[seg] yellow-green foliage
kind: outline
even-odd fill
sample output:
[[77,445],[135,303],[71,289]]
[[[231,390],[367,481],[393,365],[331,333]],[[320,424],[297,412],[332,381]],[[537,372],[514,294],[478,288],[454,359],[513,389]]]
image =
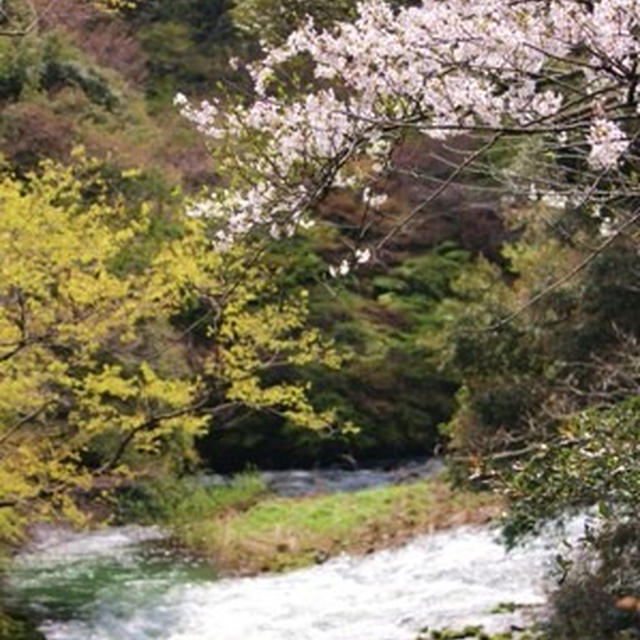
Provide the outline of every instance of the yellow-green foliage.
[[[317,329],[304,327],[307,319],[306,304],[307,294],[304,290],[299,299],[281,303],[268,303],[255,308],[251,306],[256,296],[255,283],[260,281],[257,274],[252,275],[235,295],[238,300],[227,309],[226,316],[221,326],[218,339],[222,348],[218,357],[209,361],[209,372],[229,381],[227,396],[230,400],[238,400],[249,406],[258,407],[266,405],[282,408],[283,415],[294,422],[312,428],[322,428],[332,424],[336,419],[333,411],[318,413],[309,404],[306,394],[310,383],[280,382],[265,386],[260,375],[269,370],[287,365],[302,366],[313,363],[322,363],[336,369],[340,363],[340,359],[330,346],[323,341]],[[265,288],[270,285],[264,281]]]
[[[133,473],[132,462],[150,454],[163,453],[171,440],[187,441],[203,429],[221,403],[282,411],[307,426],[321,426],[332,416],[317,417],[305,398],[305,386],[296,382],[271,384],[261,376],[271,367],[319,360],[336,366],[336,356],[315,331],[305,329],[305,298],[277,305],[264,300],[269,288],[269,273],[261,273],[251,252],[240,249],[225,256],[213,252],[202,222],[187,219],[180,223],[180,233],[131,269],[121,257],[134,254],[149,228],[151,212],[147,206],[134,213],[98,182],[83,184],[75,177],[80,171],[49,164],[23,182],[6,176],[0,182],[0,411],[0,538],[18,535],[25,518],[59,511],[74,513],[73,493],[89,487],[97,474],[112,482]],[[204,307],[197,323],[207,327],[200,365],[188,367],[179,339],[190,333],[171,331],[170,319],[196,299]],[[149,336],[158,325],[170,328],[164,344],[158,346]]]
[[307,399],[308,383],[287,377],[286,381],[273,374],[286,368],[298,368],[310,364],[323,365],[334,369],[340,366],[341,357],[317,329],[308,326],[307,292],[303,289],[283,300],[277,285],[277,278],[259,258],[262,250],[239,246],[224,254],[214,253],[206,232],[206,222],[190,218],[185,224],[186,233],[182,238],[167,246],[158,259],[166,279],[163,285],[169,298],[186,291],[197,299],[200,314],[194,323],[206,334],[208,347],[203,357],[203,375],[215,381],[216,391],[224,396],[226,404],[243,406],[252,409],[268,408],[302,426],[318,429],[332,425],[336,418],[333,411],[316,412]]
[[[149,223],[148,211],[142,210],[134,220],[127,218],[120,202],[108,202],[103,195],[88,205],[72,171],[48,164],[40,177],[33,175],[24,183],[6,176],[0,183],[0,237],[3,241],[0,256],[0,482],[3,503],[15,506],[10,511],[14,517],[34,509],[48,511],[55,507],[70,507],[69,489],[88,486],[91,477],[79,462],[93,438],[108,429],[122,446],[129,443],[140,449],[153,450],[161,438],[177,430],[195,432],[203,426],[202,418],[171,415],[194,402],[198,386],[191,380],[163,376],[150,362],[124,363],[119,357],[134,348],[144,322],[174,308],[180,301],[161,286],[167,263],[154,264],[140,273],[115,273],[109,266],[120,253],[129,249]],[[119,456],[105,463],[104,472],[120,464]]]

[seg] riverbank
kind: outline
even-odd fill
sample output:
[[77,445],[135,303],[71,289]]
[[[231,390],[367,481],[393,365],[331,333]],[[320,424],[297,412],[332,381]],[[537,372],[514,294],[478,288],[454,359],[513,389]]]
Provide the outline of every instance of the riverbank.
[[[171,527],[173,544],[212,563],[221,572],[228,575],[251,575],[267,572],[280,572],[320,563],[342,553],[359,555],[397,546],[418,535],[469,524],[484,524],[497,517],[501,510],[500,501],[490,494],[454,491],[442,475],[405,484],[392,485],[344,493],[322,494],[300,497],[284,497],[271,494],[256,476],[240,476],[228,487],[199,488],[182,500],[174,499],[175,506],[169,505],[160,521]],[[173,502],[166,492],[160,492],[165,503]]]
[[[346,565],[378,557],[377,551],[402,547],[420,534],[440,532],[456,537],[459,525],[482,524],[494,519],[500,512],[500,503],[491,495],[454,491],[442,475],[399,484],[357,490],[299,496],[276,496],[262,475],[244,473],[221,485],[190,478],[180,482],[154,482],[139,486],[119,503],[119,518],[125,521],[161,527],[127,526],[75,533],[44,526],[26,554],[22,552],[15,567],[18,573],[9,580],[10,603],[28,606],[41,600],[46,614],[37,624],[52,620],[89,615],[97,598],[117,599],[122,579],[134,583],[141,606],[151,594],[160,594],[175,584],[208,584],[224,576],[275,574],[311,565],[315,566],[344,553]],[[0,618],[0,640],[40,640],[45,637],[25,621],[7,616]],[[330,574],[343,559],[327,563]],[[56,594],[61,588],[67,595],[60,600]],[[348,478],[348,485],[353,486],[354,478]]]

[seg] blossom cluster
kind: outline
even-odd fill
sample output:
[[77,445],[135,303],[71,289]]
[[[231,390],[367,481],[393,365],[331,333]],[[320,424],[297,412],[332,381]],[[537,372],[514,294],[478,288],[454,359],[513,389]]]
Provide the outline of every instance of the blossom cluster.
[[602,118],[596,118],[592,121],[589,133],[587,137],[591,147],[589,158],[589,162],[594,168],[603,169],[607,169],[615,166],[621,155],[626,151],[629,146],[630,142],[625,133],[614,123],[609,120]]
[[[394,10],[382,0],[365,0],[358,5],[358,18],[319,32],[310,18],[291,35],[283,46],[267,50],[263,59],[249,69],[255,85],[255,101],[230,108],[229,104],[204,102],[197,107],[180,95],[176,104],[204,135],[217,139],[259,139],[260,148],[235,160],[252,177],[245,189],[223,194],[216,202],[216,216],[227,221],[225,243],[259,225],[269,229],[274,238],[292,231],[307,218],[314,203],[333,185],[342,184],[342,172],[356,153],[372,156],[377,172],[383,169],[390,131],[412,128],[433,138],[446,138],[466,131],[553,134],[555,140],[571,140],[584,151],[585,166],[607,172],[618,165],[630,149],[630,140],[622,125],[630,110],[636,115],[637,58],[640,46],[640,0],[600,0],[592,3],[573,0],[532,0],[524,3],[499,0],[425,0],[423,5]],[[292,97],[276,90],[283,67],[302,56],[311,63],[317,88]],[[370,206],[381,205],[382,195],[365,196]],[[335,273],[347,272],[349,264],[337,267]]]

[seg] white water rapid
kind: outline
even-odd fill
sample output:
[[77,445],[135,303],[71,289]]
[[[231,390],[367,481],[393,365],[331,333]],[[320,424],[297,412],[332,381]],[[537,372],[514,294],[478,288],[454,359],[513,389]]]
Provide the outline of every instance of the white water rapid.
[[[78,535],[43,545],[18,558],[13,583],[16,591],[34,589],[44,581],[57,590],[58,597],[64,600],[64,591],[79,580],[87,582],[103,576],[71,614],[43,606],[44,620],[41,628],[48,640],[414,640],[421,628],[462,627],[468,624],[483,624],[487,630],[508,629],[511,624],[522,623],[523,610],[505,614],[491,613],[501,602],[535,607],[543,603],[546,577],[559,547],[559,536],[549,533],[508,554],[496,539],[496,532],[485,528],[462,528],[419,538],[404,547],[359,558],[341,557],[312,568],[275,576],[216,580],[192,568],[176,568],[175,564],[149,571],[149,559],[140,559],[139,548],[146,535],[137,528]],[[575,539],[582,531],[584,518],[572,521],[565,536]]]

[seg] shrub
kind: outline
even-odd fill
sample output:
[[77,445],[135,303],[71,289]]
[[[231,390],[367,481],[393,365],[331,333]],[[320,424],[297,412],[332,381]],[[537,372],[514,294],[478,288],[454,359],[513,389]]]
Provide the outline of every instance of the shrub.
[[39,67],[39,51],[28,42],[17,44],[9,39],[0,39],[0,101],[14,101],[19,99],[25,87],[34,81],[34,73]]
[[551,596],[551,615],[546,631],[547,640],[608,640],[640,636],[640,613],[637,609],[640,593],[640,521],[630,521],[607,527],[600,533],[589,540],[589,544],[571,566],[561,585]]
[[68,118],[54,114],[48,109],[38,104],[30,102],[23,102],[12,106],[4,112],[3,116],[1,141],[3,150],[10,162],[23,173],[35,168],[45,158],[51,158],[63,162],[69,159],[73,143],[73,129],[72,124]]
[[64,31],[72,40],[75,46],[93,59],[99,66],[115,69],[136,85],[141,85],[145,78],[147,60],[125,22],[114,14],[101,12],[95,4],[79,3],[75,0],[57,0],[53,4],[45,0],[33,0],[41,17],[40,26],[46,30]]
[[230,509],[245,509],[257,502],[258,498],[267,493],[266,485],[258,473],[246,472],[235,476],[229,482],[208,486],[193,478],[160,478],[149,480],[123,490],[118,505],[119,519],[123,521],[138,521],[144,523],[162,523],[172,525],[184,524],[195,519],[205,518]]

